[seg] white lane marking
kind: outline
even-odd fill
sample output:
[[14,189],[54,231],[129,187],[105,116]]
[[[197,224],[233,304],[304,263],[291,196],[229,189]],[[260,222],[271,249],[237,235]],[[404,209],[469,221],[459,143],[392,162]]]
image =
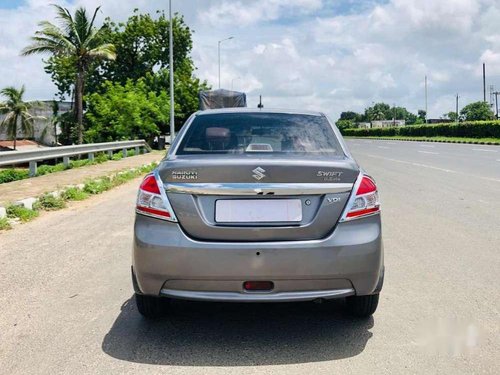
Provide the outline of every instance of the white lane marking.
[[392,145],[396,145],[399,143],[391,142],[385,142],[388,144]]
[[420,167],[436,170],[449,173],[456,174],[464,175],[468,177],[473,177],[495,182],[499,182],[500,184],[500,179],[491,178],[487,177],[473,175],[466,173],[447,169],[433,166],[419,163],[411,162],[395,159],[380,156],[369,154],[364,154],[366,155],[373,158],[391,161],[415,166]]
[[436,154],[436,155],[440,153],[437,152],[425,151],[416,151],[420,153],[431,154]]
[[474,151],[491,152],[495,152],[494,153],[498,152],[497,150],[483,149],[477,148],[471,149]]
[[389,149],[389,147],[383,146],[377,146],[378,148],[383,149]]
[[435,146],[434,145],[430,145],[420,144],[420,147],[435,148]]

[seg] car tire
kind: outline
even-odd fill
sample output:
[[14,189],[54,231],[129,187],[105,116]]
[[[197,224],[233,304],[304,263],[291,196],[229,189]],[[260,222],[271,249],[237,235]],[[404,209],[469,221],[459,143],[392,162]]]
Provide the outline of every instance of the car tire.
[[165,298],[156,297],[138,294],[136,292],[135,297],[137,308],[140,314],[146,318],[151,319],[157,318],[161,317],[165,315],[167,311],[168,300]]
[[375,294],[362,296],[352,296],[346,298],[346,303],[349,313],[357,317],[364,318],[371,316],[376,310],[378,305],[379,297],[379,293]]

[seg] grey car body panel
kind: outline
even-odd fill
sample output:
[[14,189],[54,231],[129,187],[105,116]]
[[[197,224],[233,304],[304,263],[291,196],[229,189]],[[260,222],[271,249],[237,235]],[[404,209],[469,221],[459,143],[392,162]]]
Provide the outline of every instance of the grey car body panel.
[[[134,230],[133,275],[135,291],[140,294],[202,300],[248,302],[298,301],[378,293],[383,279],[383,250],[380,213],[353,220],[346,220],[347,206],[353,203],[353,192],[359,185],[363,171],[352,157],[336,127],[332,126],[345,155],[338,157],[272,154],[176,155],[176,151],[183,136],[196,116],[205,116],[214,113],[252,113],[261,111],[253,109],[225,109],[199,112],[192,115],[178,134],[167,155],[154,173],[179,222],[169,222],[137,214]],[[302,221],[298,223],[263,223],[253,224],[215,222],[215,202],[219,199],[279,199],[284,198],[301,199],[303,209]],[[243,289],[243,283],[250,280],[274,281],[274,289],[264,293],[248,292]],[[265,177],[257,181],[252,170],[258,167],[264,169]],[[295,113],[325,116],[319,113],[268,110],[264,112]]]
[[[167,222],[144,216],[136,215],[135,227],[133,266],[140,292],[149,295],[160,295],[164,285],[173,280],[195,280],[207,282],[203,289],[191,282],[191,287],[214,292],[226,291],[244,293],[242,282],[250,280],[269,280],[278,285],[280,280],[303,280],[304,283],[279,290],[280,292],[331,289],[325,286],[324,280],[335,280],[331,286],[345,289],[350,282],[357,295],[367,295],[374,292],[379,282],[379,278],[383,263],[383,249],[379,214],[357,220],[338,224],[333,233],[321,240],[265,242],[211,242],[192,239],[180,228],[179,224]],[[207,289],[209,282],[235,280],[233,287],[225,285],[223,290],[217,289],[217,283],[213,284],[215,290]]]
[[[158,168],[158,172],[167,189],[167,195],[175,213],[185,231],[194,238],[208,240],[233,241],[249,241],[254,240],[265,241],[319,239],[323,237],[333,230],[347,202],[353,184],[359,174],[359,166],[349,158],[330,158],[323,156],[306,156],[298,158],[297,155],[242,155],[213,155],[201,157],[197,155],[185,155],[171,158],[162,162]],[[227,189],[220,188],[217,194],[207,196],[198,194],[181,194],[168,192],[169,188],[188,182],[194,191],[197,184],[202,187],[209,183],[223,185],[227,183],[236,184],[244,184],[249,187],[255,186],[255,190],[265,190],[267,194],[263,197],[256,191],[253,198],[264,199],[275,199],[272,189],[266,187],[280,184],[303,183],[315,184],[319,189],[323,185],[329,185],[333,191],[336,184],[344,191],[348,186],[348,192],[334,194],[302,195],[303,219],[301,223],[274,223],[270,225],[231,225],[215,223],[215,201],[219,199],[251,199],[246,195],[235,195]],[[257,167],[263,168],[266,175],[259,180],[255,180],[253,170]],[[296,198],[297,196],[290,195],[279,198]],[[307,199],[312,204],[306,205]]]
[[[215,154],[213,155],[185,155],[172,157],[161,162],[158,168],[161,179],[165,183],[187,182],[212,183],[222,183],[226,182],[235,183],[319,183],[353,183],[359,173],[359,167],[352,159],[316,156],[261,154]],[[265,170],[263,179],[257,180],[253,177],[256,166]],[[186,178],[179,177],[179,172],[185,173]]]
[[[168,197],[183,229],[193,238],[205,240],[228,241],[270,241],[293,240],[305,240],[322,238],[332,231],[342,212],[349,197],[350,193],[329,194],[318,196],[310,196],[304,195],[299,198],[302,202],[303,214],[302,221],[298,223],[277,222],[257,225],[253,223],[243,224],[223,224],[215,222],[215,202],[219,199],[229,199],[225,196],[194,196],[187,194],[179,194],[167,193]],[[259,199],[277,199],[272,196],[254,196]],[[249,198],[245,196],[236,197],[231,196],[231,199]],[[335,203],[328,203],[328,199],[335,198]],[[297,198],[295,195],[288,198]],[[307,206],[306,201],[310,202]]]

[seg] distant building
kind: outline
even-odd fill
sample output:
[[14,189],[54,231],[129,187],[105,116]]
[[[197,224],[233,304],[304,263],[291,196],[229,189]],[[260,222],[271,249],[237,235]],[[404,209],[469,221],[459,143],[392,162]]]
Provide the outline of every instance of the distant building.
[[[31,110],[31,115],[44,117],[44,119],[36,119],[34,122],[34,133],[32,137],[26,137],[18,128],[18,139],[23,139],[28,138],[44,145],[51,146],[55,144],[54,128],[52,124],[53,113],[52,106],[54,101],[50,100],[48,101],[38,101],[39,104],[34,106]],[[72,107],[72,102],[58,102],[59,108],[58,115],[71,111]],[[0,141],[5,141],[9,140],[5,131],[6,130],[0,130]],[[4,120],[5,115],[0,114],[0,123]],[[56,131],[59,136],[60,130],[57,125]]]
[[427,119],[427,123],[429,124],[444,123],[451,123],[455,121],[448,119]]
[[405,120],[375,120],[371,122],[371,127],[374,128],[385,128],[392,127],[405,126]]
[[367,122],[361,122],[357,123],[358,128],[371,128],[371,123]]

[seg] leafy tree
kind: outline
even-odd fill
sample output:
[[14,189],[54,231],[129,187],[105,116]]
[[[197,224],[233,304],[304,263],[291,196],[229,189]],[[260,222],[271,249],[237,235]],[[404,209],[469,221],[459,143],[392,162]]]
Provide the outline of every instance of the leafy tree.
[[490,107],[488,103],[481,101],[471,103],[465,106],[460,112],[461,116],[467,121],[471,121],[490,120],[494,119],[494,114]]
[[124,86],[119,83],[105,82],[103,88],[103,93],[93,93],[86,97],[88,108],[86,116],[88,121],[88,129],[85,135],[87,141],[94,142],[102,142],[129,139],[145,139],[150,140],[162,130],[165,131],[169,118],[170,105],[166,91],[162,91],[159,95],[149,90],[143,78],[136,81],[128,80]]
[[[169,21],[163,12],[157,11],[157,19],[149,14],[140,14],[136,9],[131,17],[124,23],[116,23],[107,17],[104,24],[103,39],[115,46],[117,56],[115,60],[95,62],[96,66],[90,70],[86,77],[85,83],[87,94],[102,93],[105,88],[102,84],[107,81],[117,82],[124,86],[129,79],[136,80],[144,78],[149,90],[154,92],[158,95],[169,87]],[[198,109],[198,91],[209,89],[207,83],[201,81],[194,75],[195,67],[190,56],[192,48],[192,30],[185,24],[182,16],[176,14],[173,20],[174,51],[173,56],[174,63],[175,101],[181,105],[176,107],[176,119],[182,122],[193,112]],[[47,62],[45,68],[57,85],[60,97],[70,96],[73,85],[71,74],[72,66],[64,56],[52,56]]]
[[367,121],[380,120],[384,120],[390,118],[392,118],[391,109],[391,108],[388,104],[384,103],[376,103],[374,106],[366,108],[364,116]]
[[[109,30],[108,40],[116,46],[117,56],[116,61],[102,63],[102,76],[106,79],[125,84],[128,79],[136,80],[143,77],[148,73],[152,74],[156,71],[169,68],[169,34],[170,24],[169,20],[162,11],[156,11],[159,16],[156,20],[149,14],[140,14],[136,8],[133,15],[124,23],[114,23],[108,18],[105,24]],[[173,37],[175,41],[173,51],[173,61],[175,69],[187,60],[191,61],[189,55],[192,49],[192,30],[185,24],[182,16],[176,14],[173,20]]]
[[355,124],[353,120],[345,119],[339,119],[336,123],[337,128],[340,130],[348,129],[356,127],[355,126]]
[[[67,9],[54,4],[57,11],[57,19],[61,22],[59,27],[47,21],[40,22],[41,30],[37,31],[31,39],[33,43],[21,51],[23,55],[29,55],[41,53],[48,53],[62,58],[64,64],[74,67],[73,76],[75,88],[75,115],[78,125],[78,143],[83,143],[83,101],[85,77],[94,61],[100,59],[114,60],[116,57],[114,44],[103,42],[106,27],[96,28],[94,24],[97,13],[100,8],[96,8],[90,20],[84,8],[78,8],[73,17]],[[65,69],[66,76],[71,77],[71,70]]]
[[345,112],[341,112],[339,120],[347,120],[358,121],[360,117],[361,116],[357,113],[353,111],[347,111]]
[[424,121],[422,122],[425,122],[427,114],[425,110],[420,110],[422,109],[418,110],[418,118],[422,120]]
[[8,137],[14,141],[13,145],[15,151],[17,142],[18,126],[25,136],[29,137],[33,135],[33,127],[34,121],[37,117],[31,115],[30,113],[33,103],[27,103],[23,101],[23,96],[26,88],[23,86],[19,90],[14,87],[7,87],[1,90],[0,91],[0,95],[5,97],[7,99],[5,103],[0,103],[0,113],[4,114],[5,116],[3,120],[0,124],[0,128],[5,129]]
[[457,113],[453,111],[451,111],[443,115],[444,118],[447,118],[454,122],[456,122],[458,119]]

